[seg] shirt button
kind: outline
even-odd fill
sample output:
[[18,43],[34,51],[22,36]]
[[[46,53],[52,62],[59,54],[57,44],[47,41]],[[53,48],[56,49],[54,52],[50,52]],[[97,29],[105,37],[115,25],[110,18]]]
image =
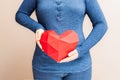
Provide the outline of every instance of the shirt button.
[[61,21],[63,19],[59,17],[56,18],[57,21]]
[[57,8],[58,11],[61,11],[61,7],[59,5]]
[[58,14],[57,13],[57,17],[60,17],[62,15]]
[[59,5],[61,4],[61,1],[56,1],[56,4]]
[[60,12],[56,15],[57,17],[56,16],[57,20],[58,21],[62,20],[62,14]]

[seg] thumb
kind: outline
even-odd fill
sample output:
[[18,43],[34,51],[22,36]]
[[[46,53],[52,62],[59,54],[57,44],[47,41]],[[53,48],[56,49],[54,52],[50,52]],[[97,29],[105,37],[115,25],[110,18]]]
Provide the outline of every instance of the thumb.
[[75,54],[78,54],[77,50],[75,49],[67,54],[69,55],[67,56],[71,56]]
[[44,51],[42,48],[42,46],[38,40],[37,43],[41,50]]

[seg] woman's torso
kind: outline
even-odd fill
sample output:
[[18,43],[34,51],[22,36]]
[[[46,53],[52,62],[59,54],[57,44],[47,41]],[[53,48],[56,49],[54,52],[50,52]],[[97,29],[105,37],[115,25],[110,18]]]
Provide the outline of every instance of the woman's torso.
[[[67,30],[71,30],[71,29],[75,31],[78,35],[80,42],[79,40],[78,47],[85,39],[83,34],[83,30],[82,28],[83,22],[85,15],[85,0],[37,0],[37,5],[36,14],[38,21],[38,22],[42,24],[46,30],[54,30],[59,34],[60,34]],[[33,64],[33,68],[39,69],[41,71],[53,72],[55,71],[64,72],[68,72],[81,71],[86,69],[91,66],[91,58],[89,53],[73,61],[66,63],[58,63],[53,60],[47,56],[44,52],[41,51],[37,44],[36,43],[36,48],[34,54],[33,61],[32,66]]]

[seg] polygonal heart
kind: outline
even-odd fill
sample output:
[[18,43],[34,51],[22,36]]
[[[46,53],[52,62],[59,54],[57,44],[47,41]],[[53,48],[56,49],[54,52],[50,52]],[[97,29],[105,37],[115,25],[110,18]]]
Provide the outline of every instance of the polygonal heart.
[[42,46],[43,49],[46,54],[54,60],[58,62],[59,61],[66,57],[67,57],[69,52],[75,49],[79,41],[78,36],[76,32],[72,30],[68,30],[63,33],[59,35],[53,30],[46,30],[42,35],[40,41],[39,41]]

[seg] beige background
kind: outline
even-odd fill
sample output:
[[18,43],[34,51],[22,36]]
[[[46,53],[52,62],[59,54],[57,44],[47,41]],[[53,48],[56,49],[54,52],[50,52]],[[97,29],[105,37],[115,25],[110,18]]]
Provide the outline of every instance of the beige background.
[[[35,46],[35,34],[28,29],[22,26],[15,22],[15,14],[22,1],[23,0],[1,0],[0,5],[0,49],[0,80],[33,80],[32,77],[32,72],[31,63]],[[118,0],[98,0],[100,4],[108,23],[109,28],[106,34],[100,42],[95,46],[91,49],[91,53],[93,62],[93,73],[92,80],[120,80],[120,75],[119,77],[120,71],[120,27],[120,8],[119,10],[120,5],[120,1]],[[84,27],[85,35],[87,36],[89,33],[91,29],[91,24],[88,17],[85,18]],[[33,18],[35,19],[35,15],[33,12],[32,17]]]

